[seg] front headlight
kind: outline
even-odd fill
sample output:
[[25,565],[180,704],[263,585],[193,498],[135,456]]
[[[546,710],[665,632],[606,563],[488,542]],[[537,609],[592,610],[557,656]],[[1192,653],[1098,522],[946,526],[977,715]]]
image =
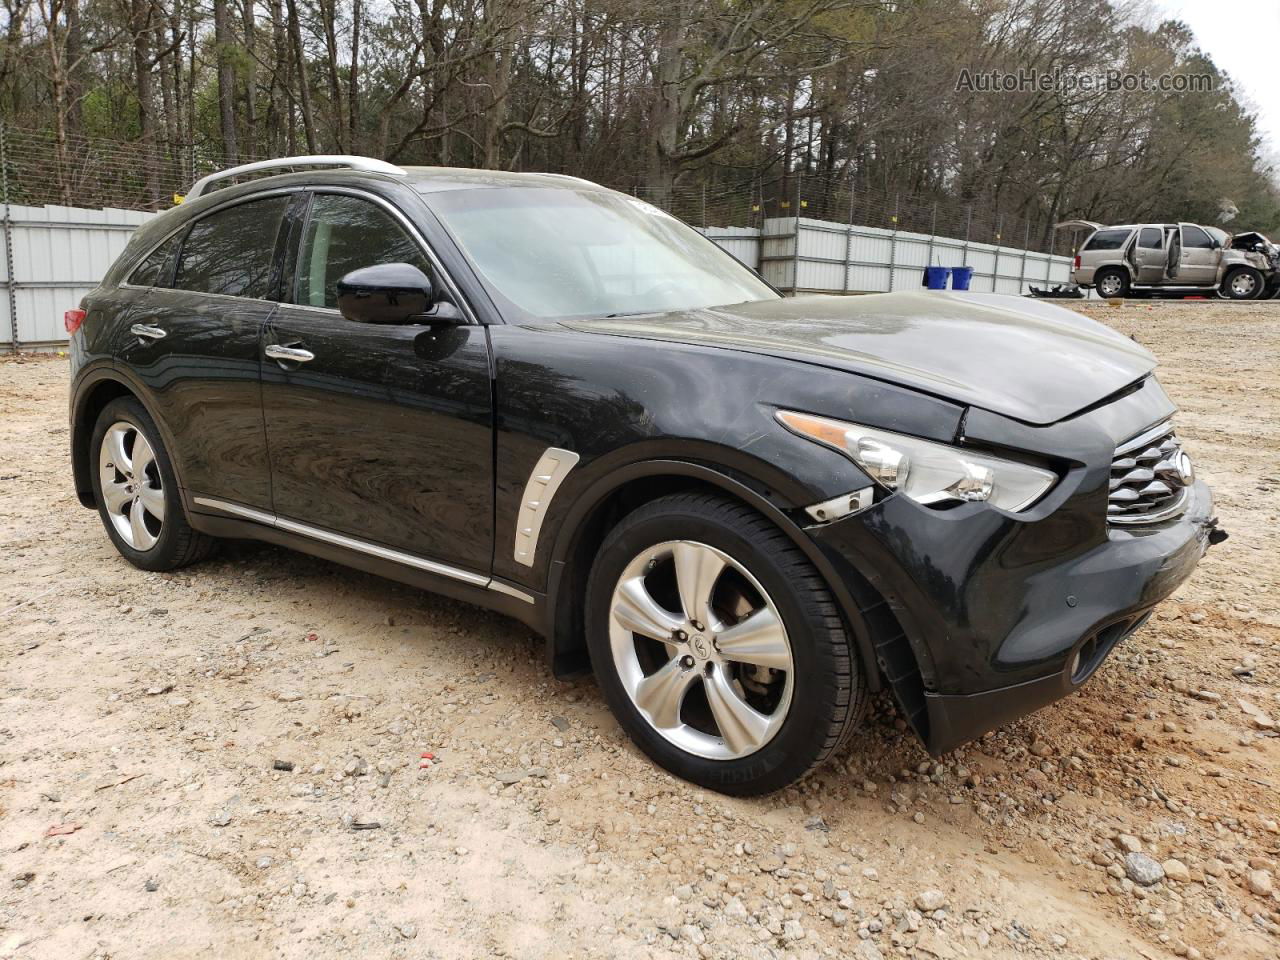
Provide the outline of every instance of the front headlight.
[[882,486],[926,505],[960,501],[986,501],[1013,513],[1031,506],[1052,487],[1057,477],[1051,471],[936,442],[803,413],[778,410],[777,419],[791,431],[843,452]]

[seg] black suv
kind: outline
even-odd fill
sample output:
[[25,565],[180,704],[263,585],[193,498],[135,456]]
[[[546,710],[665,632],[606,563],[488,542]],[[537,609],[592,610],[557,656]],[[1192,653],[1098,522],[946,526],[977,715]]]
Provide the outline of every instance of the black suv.
[[[935,755],[1074,690],[1188,575],[1217,538],[1211,500],[1169,424],[1174,407],[1151,373],[1155,361],[1143,347],[1067,309],[1003,296],[930,292],[786,298],[690,227],[637,199],[566,176],[400,167],[358,158],[294,158],[241,167],[197,184],[186,202],[143,225],[100,285],[67,320],[72,336],[71,450],[76,488],[125,559],[146,570],[169,570],[203,557],[218,536],[268,540],[502,611],[542,632],[557,676],[591,667],[619,721],[646,754],[681,777],[727,793],[751,794],[782,788],[830,756],[855,727],[870,691],[888,688],[926,747]],[[269,174],[228,186],[234,174]]]

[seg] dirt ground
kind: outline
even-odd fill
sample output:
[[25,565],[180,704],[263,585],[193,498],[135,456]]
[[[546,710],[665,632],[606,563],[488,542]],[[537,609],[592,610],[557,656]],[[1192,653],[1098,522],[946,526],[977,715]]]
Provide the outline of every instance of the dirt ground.
[[[495,615],[270,546],[229,543],[215,559],[173,575],[146,574],[125,564],[70,489],[63,358],[0,362],[0,958],[409,958],[900,957],[1275,958],[1280,952],[1280,737],[1280,352],[1280,304],[1134,304],[1084,309],[1153,348],[1197,469],[1214,487],[1230,540],[1211,551],[1196,574],[1079,694],[932,763],[883,701],[845,753],[796,788],[762,800],[734,800],[689,787],[654,768],[619,734],[592,681],[555,682],[528,630]],[[1125,872],[1153,866],[1127,852],[1148,854],[1164,878],[1140,887]]]

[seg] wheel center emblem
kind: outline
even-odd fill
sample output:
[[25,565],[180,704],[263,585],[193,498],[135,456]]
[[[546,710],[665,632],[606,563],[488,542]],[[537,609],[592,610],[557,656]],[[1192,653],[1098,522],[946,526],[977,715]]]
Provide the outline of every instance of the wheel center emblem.
[[702,635],[695,635],[691,638],[690,645],[696,656],[700,659],[707,659],[710,654],[710,645]]

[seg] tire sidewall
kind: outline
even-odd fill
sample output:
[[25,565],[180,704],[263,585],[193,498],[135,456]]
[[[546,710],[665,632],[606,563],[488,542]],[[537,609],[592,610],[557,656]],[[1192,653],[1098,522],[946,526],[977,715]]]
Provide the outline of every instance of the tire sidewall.
[[[729,793],[760,793],[783,787],[812,767],[830,720],[823,707],[836,699],[836,685],[828,658],[814,638],[817,631],[827,629],[817,613],[783,573],[776,561],[746,534],[696,513],[670,513],[621,523],[604,543],[588,583],[586,614],[587,639],[594,671],[608,704],[639,748],[655,762],[685,779]],[[789,712],[777,734],[758,752],[736,760],[709,760],[684,752],[659,734],[640,713],[622,685],[614,662],[608,627],[612,595],[623,569],[636,555],[660,542],[691,539],[718,548],[748,570],[762,585],[782,619],[791,647],[794,679]]]
[[[185,521],[175,474],[155,423],[139,402],[129,398],[119,398],[112,401],[102,410],[91,434],[89,452],[91,482],[97,508],[105,529],[114,546],[133,565],[145,570],[163,570],[171,568],[181,545],[179,541]],[[152,449],[161,479],[165,501],[165,516],[157,543],[147,551],[133,549],[117,532],[107,511],[101,488],[101,450],[103,438],[110,426],[118,422],[127,422],[144,435]]]
[[[1262,276],[1255,270],[1245,267],[1237,267],[1228,272],[1224,277],[1221,289],[1227,299],[1239,301],[1246,301],[1258,298],[1263,288]],[[1237,296],[1232,287],[1233,280],[1238,276],[1245,273],[1253,275],[1254,281],[1254,290],[1249,296]]]
[[[1100,276],[1095,278],[1095,286],[1100,296],[1105,298],[1118,297],[1125,297],[1129,296],[1130,281],[1124,271],[1117,268],[1111,267],[1099,271]],[[1109,294],[1103,293],[1101,288],[1103,279],[1110,275],[1116,275],[1120,281],[1119,290],[1115,293]]]

